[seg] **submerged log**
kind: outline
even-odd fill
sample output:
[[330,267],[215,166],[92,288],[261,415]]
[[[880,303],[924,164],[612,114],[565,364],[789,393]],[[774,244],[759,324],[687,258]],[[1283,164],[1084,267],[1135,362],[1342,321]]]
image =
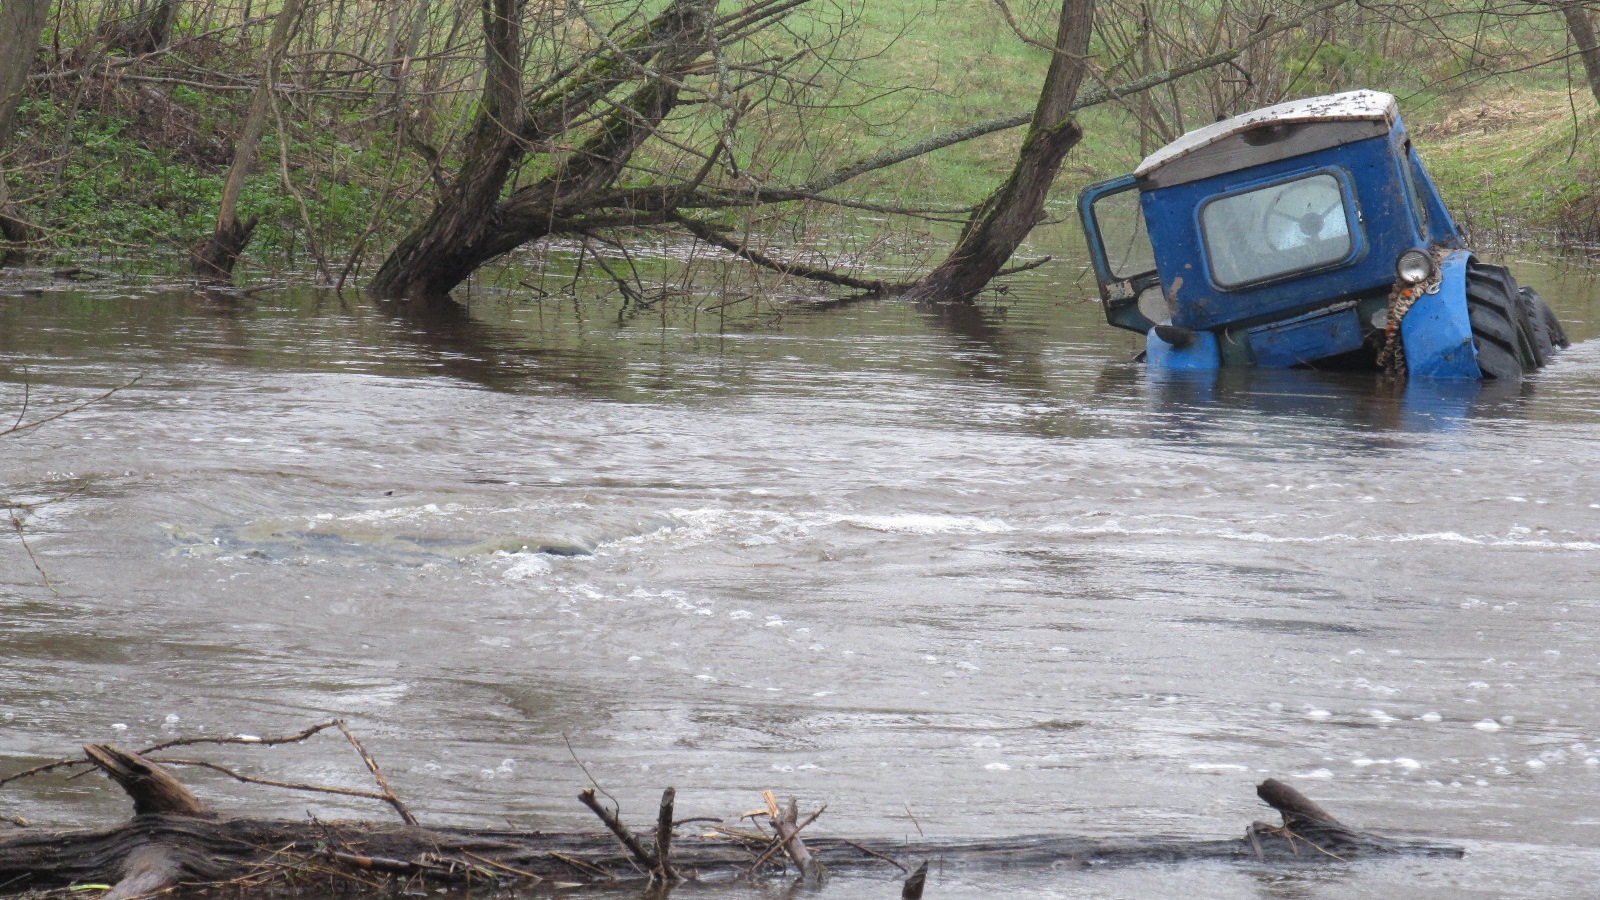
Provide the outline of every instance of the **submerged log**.
[[[614,833],[574,833],[422,827],[417,825],[229,818],[211,813],[159,765],[117,748],[91,744],[85,753],[134,798],[136,813],[130,821],[106,828],[63,830],[28,828],[0,835],[0,895],[93,882],[114,882],[113,900],[140,896],[182,885],[261,887],[292,879],[297,887],[345,882],[379,888],[392,878],[437,885],[663,880],[663,876],[708,881],[775,874],[789,869],[782,853],[772,855],[774,841],[787,845],[786,836],[715,826],[699,834],[657,835],[655,856],[638,841],[626,848]],[[1283,815],[1282,826],[1253,823],[1241,839],[1154,838],[1143,840],[1100,841],[1058,834],[981,840],[854,840],[808,835],[802,857],[837,872],[897,864],[894,859],[940,859],[945,867],[1017,866],[1051,868],[1066,862],[1079,867],[1207,860],[1304,864],[1398,855],[1461,856],[1462,848],[1434,842],[1392,838],[1351,830],[1288,785],[1269,779],[1258,788],[1259,796]],[[905,887],[908,896],[920,890],[920,878]],[[656,828],[671,828],[668,812]]]

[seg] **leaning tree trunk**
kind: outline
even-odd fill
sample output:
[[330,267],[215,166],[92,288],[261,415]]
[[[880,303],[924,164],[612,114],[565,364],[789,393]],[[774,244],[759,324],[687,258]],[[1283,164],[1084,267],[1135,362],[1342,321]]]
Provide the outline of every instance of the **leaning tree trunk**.
[[1600,38],[1597,38],[1596,28],[1585,4],[1569,1],[1561,6],[1569,33],[1577,48],[1585,70],[1589,86],[1597,101],[1600,102]]
[[1094,0],[1063,0],[1053,55],[1030,128],[1019,151],[1017,163],[1005,182],[980,206],[966,226],[958,242],[943,262],[911,287],[906,296],[914,300],[938,302],[970,301],[995,277],[1042,216],[1044,204],[1064,157],[1083,136],[1071,112],[1085,70],[1094,12]]
[[249,241],[259,219],[255,215],[241,223],[238,214],[238,205],[246,177],[254,162],[257,148],[271,113],[276,80],[296,24],[305,5],[305,0],[286,0],[276,18],[265,52],[259,80],[250,105],[243,128],[236,140],[232,162],[225,181],[215,231],[211,237],[191,250],[191,270],[196,277],[223,282],[231,282],[234,267]]
[[[406,236],[386,259],[369,289],[379,297],[423,299],[446,294],[460,279],[449,280],[458,266],[453,260],[453,249],[491,226],[491,215],[513,168],[526,151],[518,137],[524,116],[520,64],[522,55],[519,0],[483,0],[482,22],[485,39],[485,76],[480,109],[466,140],[460,170],[424,224]],[[447,281],[440,291],[432,285]]]
[[[519,67],[521,38],[516,0],[484,0],[485,78],[481,109],[467,140],[459,173],[442,195],[430,216],[395,247],[368,286],[371,293],[379,298],[430,301],[442,299],[480,267],[511,250],[552,233],[560,219],[582,209],[586,200],[615,181],[636,151],[677,105],[684,74],[705,52],[716,0],[675,0],[642,31],[572,79],[547,91],[542,99],[525,107]],[[600,119],[596,130],[543,178],[501,199],[510,175],[530,146],[555,139],[586,113]],[[646,83],[621,101],[606,97],[613,88],[644,73]]]
[[5,163],[14,127],[15,114],[27,86],[27,78],[51,5],[50,0],[0,0],[0,267],[19,264],[25,255],[24,246],[36,237],[35,231],[12,205],[5,182]]

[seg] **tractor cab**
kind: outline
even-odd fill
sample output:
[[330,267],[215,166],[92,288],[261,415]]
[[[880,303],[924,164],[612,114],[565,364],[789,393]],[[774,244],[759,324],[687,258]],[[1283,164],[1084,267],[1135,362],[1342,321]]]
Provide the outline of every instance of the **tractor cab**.
[[1361,90],[1279,104],[1202,127],[1151,154],[1129,175],[1091,186],[1080,196],[1079,207],[1109,324],[1147,335],[1146,361],[1154,367],[1207,368],[1226,366],[1380,368],[1422,378],[1512,378],[1539,366],[1567,339],[1539,295],[1516,284],[1504,267],[1483,265],[1468,251],[1408,135],[1393,97],[1385,92]]

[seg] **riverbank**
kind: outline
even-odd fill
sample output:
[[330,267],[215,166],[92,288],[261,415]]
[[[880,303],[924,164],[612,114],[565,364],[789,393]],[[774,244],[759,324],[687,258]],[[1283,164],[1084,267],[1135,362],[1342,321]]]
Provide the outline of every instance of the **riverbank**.
[[1586,90],[1511,88],[1485,92],[1421,116],[1414,128],[1416,143],[1457,221],[1480,242],[1530,243],[1549,248],[1592,248],[1600,238],[1600,148],[1593,139],[1597,129],[1595,100]]
[[[48,80],[20,108],[18,149],[9,162],[8,180],[25,214],[44,229],[47,253],[58,266],[85,263],[133,271],[169,271],[212,229],[226,171],[250,94],[240,90],[210,90],[169,77],[140,77],[131,65],[114,77]],[[1289,47],[1278,54],[1301,62],[1285,91],[1296,96],[1362,85],[1395,91],[1445,199],[1478,246],[1530,241],[1544,247],[1594,244],[1600,237],[1600,152],[1592,140],[1596,106],[1587,91],[1570,91],[1560,72],[1538,69],[1444,93],[1429,84],[1461,85],[1463,76],[1445,60],[1418,59],[1404,68],[1384,60]],[[988,1],[893,0],[814,16],[811,31],[831,31],[822,100],[815,113],[739,131],[733,153],[755,159],[758,146],[784,145],[760,176],[768,183],[795,183],[845,162],[1032,107],[1049,54],[1019,38]],[[283,114],[268,128],[240,207],[262,218],[244,265],[258,273],[311,272],[319,255],[334,272],[382,257],[430,205],[429,163],[398,136],[380,79],[370,78],[358,92],[286,94]],[[855,180],[830,194],[892,206],[957,208],[981,202],[1010,169],[1024,129],[1014,128],[933,152]],[[1065,161],[1050,205],[1056,216],[1070,219],[1072,198],[1085,185],[1126,171],[1162,140],[1139,134],[1138,117],[1151,115],[1132,101],[1083,111],[1084,139]],[[179,44],[174,61],[214,72],[252,70],[255,55],[244,39]],[[788,245],[824,247],[846,229],[826,209],[809,211]],[[1161,125],[1170,134],[1208,122],[1212,114],[1194,84],[1160,101],[1190,107]],[[434,121],[466,120],[469,85],[440,99]],[[914,253],[884,252],[880,234],[866,240],[880,265],[915,265]],[[452,167],[450,143],[438,138],[444,169]],[[1102,46],[1096,53],[1110,67],[1117,53]],[[785,38],[801,44],[817,39],[811,33]],[[877,229],[903,237],[906,225]],[[1138,73],[1129,69],[1110,77],[1124,81]]]

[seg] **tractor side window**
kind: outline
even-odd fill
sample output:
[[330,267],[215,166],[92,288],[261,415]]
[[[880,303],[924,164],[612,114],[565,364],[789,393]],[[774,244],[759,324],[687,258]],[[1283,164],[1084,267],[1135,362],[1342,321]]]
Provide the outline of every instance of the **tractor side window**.
[[1427,206],[1412,169],[1413,148],[1408,139],[1404,145],[1402,158],[1399,162],[1399,167],[1408,192],[1413,214],[1422,235],[1427,236],[1429,232],[1429,224]]
[[1121,280],[1156,270],[1152,245],[1146,228],[1137,190],[1125,190],[1101,197],[1093,203],[1093,214],[1110,270],[1114,277]]
[[1349,257],[1353,247],[1349,212],[1339,180],[1331,174],[1320,173],[1213,200],[1203,207],[1200,216],[1203,235],[1214,281],[1221,287],[1231,288],[1334,263]]

